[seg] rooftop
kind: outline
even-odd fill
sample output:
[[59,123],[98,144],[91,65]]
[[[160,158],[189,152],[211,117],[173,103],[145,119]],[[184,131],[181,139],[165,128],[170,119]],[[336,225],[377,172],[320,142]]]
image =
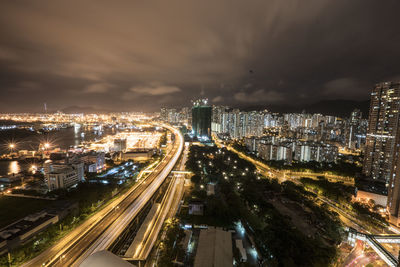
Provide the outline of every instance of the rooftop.
[[207,228],[209,229],[201,230],[200,233],[199,242],[195,258],[194,267],[229,267],[233,266],[232,239],[231,233],[217,228]]

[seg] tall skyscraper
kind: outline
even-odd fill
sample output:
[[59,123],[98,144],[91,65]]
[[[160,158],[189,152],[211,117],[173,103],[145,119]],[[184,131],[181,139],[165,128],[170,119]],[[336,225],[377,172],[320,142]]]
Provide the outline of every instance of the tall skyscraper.
[[363,173],[367,176],[378,181],[384,182],[388,188],[388,209],[390,213],[390,221],[398,226],[400,193],[400,127],[399,123],[400,99],[400,82],[384,82],[376,85],[371,94],[371,97],[367,135],[363,169]]
[[358,134],[359,136],[362,131],[361,126],[362,118],[362,114],[360,110],[356,109],[351,113],[350,118],[346,125],[345,136],[346,147],[349,149],[353,149],[358,148],[357,145],[357,136]]
[[350,119],[350,123],[355,124],[359,124],[362,118],[362,112],[358,109],[354,109],[351,114]]
[[207,105],[207,99],[201,99],[203,100],[198,100],[193,103],[192,112],[192,127],[193,133],[196,137],[201,138],[210,138],[211,136],[211,125],[212,107]]

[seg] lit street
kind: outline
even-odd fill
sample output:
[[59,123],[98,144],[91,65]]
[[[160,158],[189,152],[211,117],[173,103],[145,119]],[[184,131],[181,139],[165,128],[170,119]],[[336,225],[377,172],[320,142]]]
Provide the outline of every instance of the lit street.
[[[138,182],[135,186],[122,196],[112,202],[100,212],[96,214],[83,224],[57,243],[56,245],[50,248],[23,266],[36,266],[44,264],[44,266],[52,265],[57,266],[76,265],[78,266],[81,261],[94,252],[107,248],[118,236],[123,231],[125,226],[130,222],[151,197],[172,169],[181,154],[183,147],[183,139],[178,131],[170,127],[168,127],[177,137],[172,149],[168,153],[165,157],[157,166],[150,175]],[[86,244],[92,244],[89,248]]]

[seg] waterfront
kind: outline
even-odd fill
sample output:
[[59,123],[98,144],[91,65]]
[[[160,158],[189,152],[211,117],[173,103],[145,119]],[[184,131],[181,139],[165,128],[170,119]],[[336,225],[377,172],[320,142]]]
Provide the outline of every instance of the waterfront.
[[30,165],[28,163],[24,162],[19,162],[16,160],[12,160],[14,161],[0,161],[0,176],[4,176],[5,175],[14,173],[18,173],[29,168]]
[[[7,146],[7,143],[12,141],[17,143],[17,150],[38,150],[40,143],[47,142],[51,144],[53,148],[67,149],[69,148],[78,146],[83,142],[99,140],[104,136],[116,134],[118,131],[113,128],[90,127],[77,125],[74,127],[64,128],[62,129],[41,134],[33,133],[29,136],[17,139],[14,138],[13,133],[4,136],[0,142],[4,142],[0,149],[0,154],[8,153],[10,152]],[[32,164],[24,160],[17,161],[16,159],[11,161],[0,161],[0,176],[27,170]]]

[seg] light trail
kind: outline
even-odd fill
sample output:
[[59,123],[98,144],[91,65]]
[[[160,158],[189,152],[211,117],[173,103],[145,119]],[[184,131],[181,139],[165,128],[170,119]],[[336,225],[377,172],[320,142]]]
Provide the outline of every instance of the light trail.
[[140,196],[140,198],[137,198],[134,202],[124,214],[116,221],[96,240],[94,244],[89,247],[74,263],[72,266],[79,266],[80,263],[89,256],[94,253],[101,250],[107,249],[116,239],[151,198],[161,185],[172,170],[179,158],[182,153],[184,144],[183,136],[179,131],[174,128],[165,125],[163,126],[167,128],[177,136],[176,142],[179,142],[179,146],[176,152],[166,165],[157,176],[155,179]]
[[[70,266],[74,264],[79,257],[79,262],[89,255],[88,251],[94,252],[102,249],[112,243],[112,239],[117,237],[117,233],[121,233],[124,227],[129,223],[128,221],[142,208],[155,192],[172,169],[182,152],[183,146],[183,138],[179,131],[169,126],[162,125],[176,134],[177,138],[175,143],[175,147],[171,150],[167,154],[154,169],[154,172],[144,179],[139,180],[132,188],[112,202],[72,231],[54,245],[30,261],[22,266],[47,266],[51,265]],[[111,234],[109,237],[104,237],[105,233]],[[62,263],[58,261],[61,258],[65,259]],[[114,208],[119,206],[119,210]],[[88,248],[91,243],[92,245]]]

